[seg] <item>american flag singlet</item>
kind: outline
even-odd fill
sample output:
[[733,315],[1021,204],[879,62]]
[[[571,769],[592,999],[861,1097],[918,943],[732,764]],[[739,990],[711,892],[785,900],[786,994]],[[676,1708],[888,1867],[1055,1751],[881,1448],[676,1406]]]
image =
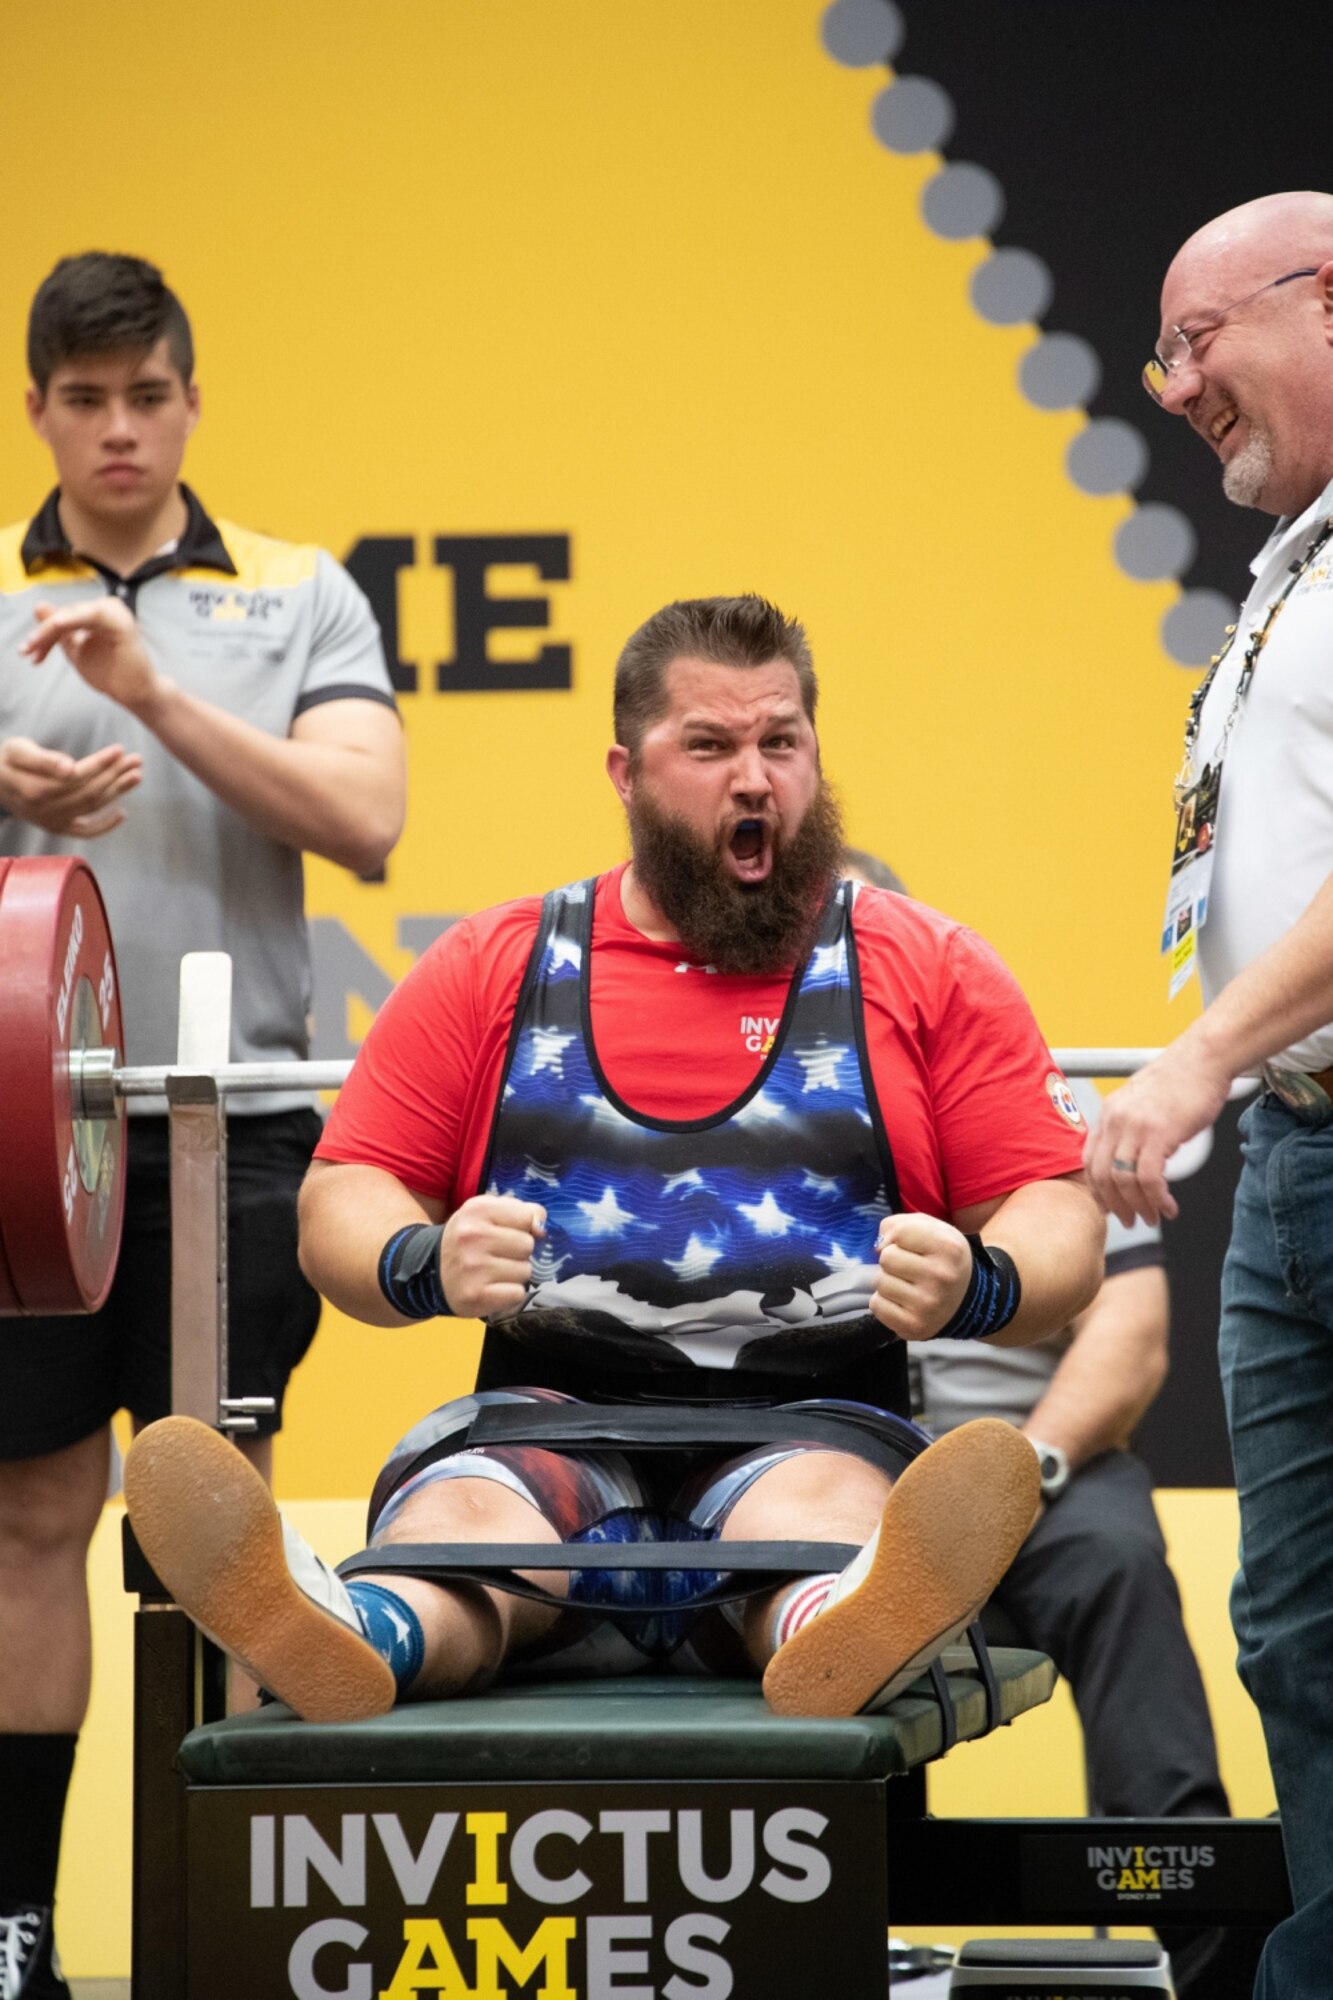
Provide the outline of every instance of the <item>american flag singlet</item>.
[[820,1376],[892,1339],[869,1312],[878,1224],[899,1205],[891,1148],[869,1076],[851,912],[856,886],[843,882],[826,907],[815,944],[793,977],[779,1026],[758,1075],[739,1097],[712,1116],[674,1122],[641,1114],[617,1096],[600,1067],[591,1030],[589,992],[594,880],[548,893],[516,1009],[482,1186],[544,1205],[548,1219],[525,1302],[493,1325],[498,1332],[587,1366],[602,1360],[619,1371],[703,1368]]

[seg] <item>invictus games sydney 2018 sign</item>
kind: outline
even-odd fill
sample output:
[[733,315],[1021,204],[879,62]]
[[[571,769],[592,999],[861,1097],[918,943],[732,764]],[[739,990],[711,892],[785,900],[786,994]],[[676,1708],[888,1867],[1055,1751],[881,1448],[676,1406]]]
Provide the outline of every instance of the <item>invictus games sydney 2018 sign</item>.
[[191,1906],[188,1951],[190,2000],[279,2000],[509,2000],[756,2000],[821,1990],[835,1947],[840,1991],[868,1994],[883,1989],[887,1916],[883,1801],[877,1786],[830,1783],[560,1786],[556,1805],[550,1787],[402,1786],[377,1790],[371,1812],[364,1792],[335,1787],[199,1790],[190,1799]]

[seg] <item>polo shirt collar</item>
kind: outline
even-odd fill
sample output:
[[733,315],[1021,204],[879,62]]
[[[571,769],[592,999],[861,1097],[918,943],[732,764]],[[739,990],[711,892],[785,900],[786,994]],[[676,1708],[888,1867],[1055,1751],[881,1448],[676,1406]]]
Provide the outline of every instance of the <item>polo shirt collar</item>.
[[[127,582],[145,581],[147,570],[158,576],[169,569],[210,568],[232,576],[238,573],[217,527],[191,489],[182,482],[179,490],[186,507],[186,522],[179,540],[168,556],[151,556]],[[90,559],[79,556],[69,543],[60,520],[59,507],[60,489],[53,489],[30,524],[21,547],[21,560],[29,576],[47,564]],[[106,574],[105,565],[93,564],[101,573]]]

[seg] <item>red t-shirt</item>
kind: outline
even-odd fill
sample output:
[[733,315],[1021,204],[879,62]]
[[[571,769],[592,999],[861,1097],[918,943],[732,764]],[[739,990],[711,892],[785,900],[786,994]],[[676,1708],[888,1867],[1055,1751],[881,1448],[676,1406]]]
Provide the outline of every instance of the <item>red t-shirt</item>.
[[[862,888],[852,910],[870,1066],[906,1209],[942,1216],[1005,1195],[1024,1183],[1078,1171],[1082,1159],[1083,1124],[1017,984],[993,951],[971,931],[904,896]],[[315,1157],[378,1167],[451,1210],[479,1190],[517,997],[538,926],[541,902],[535,896],[486,910],[453,926],[427,951],[381,1008],[335,1105]],[[653,943],[627,922],[620,899],[624,863],[597,881],[591,963],[591,1028],[607,1079],[624,1102],[651,1116],[677,1120],[713,1115],[740,1096],[761,1065],[785,1004],[791,972],[762,977],[718,973],[687,958],[679,944]]]

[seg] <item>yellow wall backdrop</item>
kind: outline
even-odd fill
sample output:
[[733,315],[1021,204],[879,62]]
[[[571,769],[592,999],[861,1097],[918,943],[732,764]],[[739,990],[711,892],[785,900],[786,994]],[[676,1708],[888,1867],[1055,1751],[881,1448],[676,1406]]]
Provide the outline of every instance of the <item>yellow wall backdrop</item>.
[[[985,241],[943,242],[921,223],[919,197],[939,159],[890,155],[872,137],[867,114],[884,74],[838,67],[819,44],[820,0],[228,0],[141,0],[134,13],[68,0],[56,32],[38,9],[9,10],[0,109],[8,282],[0,303],[0,516],[32,513],[48,471],[22,415],[24,318],[31,293],[57,255],[94,246],[137,251],[161,262],[194,317],[205,412],[187,470],[213,512],[345,554],[368,537],[409,537],[417,558],[398,578],[400,652],[420,684],[401,699],[411,758],[411,819],[382,885],[311,866],[308,897],[391,979],[411,963],[396,926],[405,915],[456,914],[606,865],[624,850],[617,806],[602,773],[614,656],[629,630],[670,597],[759,588],[806,620],[823,674],[822,740],[854,840],[889,856],[918,894],[977,925],[1016,967],[1052,1043],[1157,1043],[1184,1022],[1167,1014],[1154,942],[1171,772],[1187,684],[1156,636],[1176,586],[1133,584],[1114,566],[1110,541],[1131,502],[1078,493],[1062,466],[1081,414],[1041,414],[1020,397],[1015,372],[1036,331],[984,324],[967,299]],[[316,1507],[364,1495],[391,1437],[468,1379],[476,1341],[449,1325],[386,1336],[330,1315],[292,1393],[276,1476],[283,1496]],[[547,598],[547,629],[493,634],[492,658],[519,661],[557,641],[573,649],[569,690],[439,693],[433,667],[454,653],[454,577],[433,558],[436,536],[568,536],[571,580],[497,569],[490,594]],[[128,1955],[122,1880],[111,1893],[102,1861],[126,1828],[125,1771],[91,1730],[81,1765],[61,1903],[73,1971],[122,1971]],[[100,1688],[123,1689],[124,1619],[99,1597]],[[1243,1716],[1235,1728],[1246,1804],[1263,1794],[1262,1762]],[[1223,1498],[1198,1543],[1211,1560],[1234,1539]],[[1209,1625],[1210,1676],[1225,1679],[1227,1642]],[[351,994],[339,1032],[363,1033],[368,1012]]]
[[[86,0],[69,10],[86,87],[74,101],[17,87],[41,66],[45,35],[34,16],[16,20],[0,152],[6,186],[30,186],[36,162],[64,176],[67,200],[13,205],[0,327],[0,512],[12,519],[36,505],[47,469],[21,411],[26,300],[57,254],[96,243],[157,257],[194,315],[205,412],[188,471],[214,511],[343,553],[367,536],[412,537],[420,560],[398,580],[402,651],[423,685],[402,701],[411,744],[412,816],[384,886],[361,886],[324,863],[310,867],[311,912],[337,917],[390,977],[408,969],[394,926],[401,913],[460,912],[605,865],[623,850],[618,808],[602,772],[615,652],[640,619],[672,596],[757,587],[805,618],[823,671],[823,745],[854,839],[889,856],[919,895],[976,924],[1014,964],[1053,1043],[1155,1043],[1169,1031],[1153,931],[1169,829],[1164,806],[1188,684],[1156,637],[1175,586],[1133,584],[1113,564],[1110,539],[1131,503],[1078,493],[1062,462],[1081,415],[1041,413],[1022,400],[1014,377],[1035,330],[986,325],[966,289],[987,243],[940,241],[920,222],[918,198],[938,159],[889,155],[872,139],[867,114],[883,73],[841,69],[820,47],[818,0],[398,0],[373,10],[352,0],[176,9],[144,0],[130,53],[115,15]],[[279,1478],[300,1494],[364,1491],[383,1438],[463,1377],[472,1353],[439,1329],[393,1343],[334,1325],[300,1381]],[[452,652],[450,572],[429,560],[436,535],[568,534],[572,581],[494,575],[491,593],[546,596],[550,630],[495,635],[492,653],[529,655],[548,639],[573,647],[571,691],[437,694],[432,666]],[[351,1381],[364,1449],[342,1420]]]

